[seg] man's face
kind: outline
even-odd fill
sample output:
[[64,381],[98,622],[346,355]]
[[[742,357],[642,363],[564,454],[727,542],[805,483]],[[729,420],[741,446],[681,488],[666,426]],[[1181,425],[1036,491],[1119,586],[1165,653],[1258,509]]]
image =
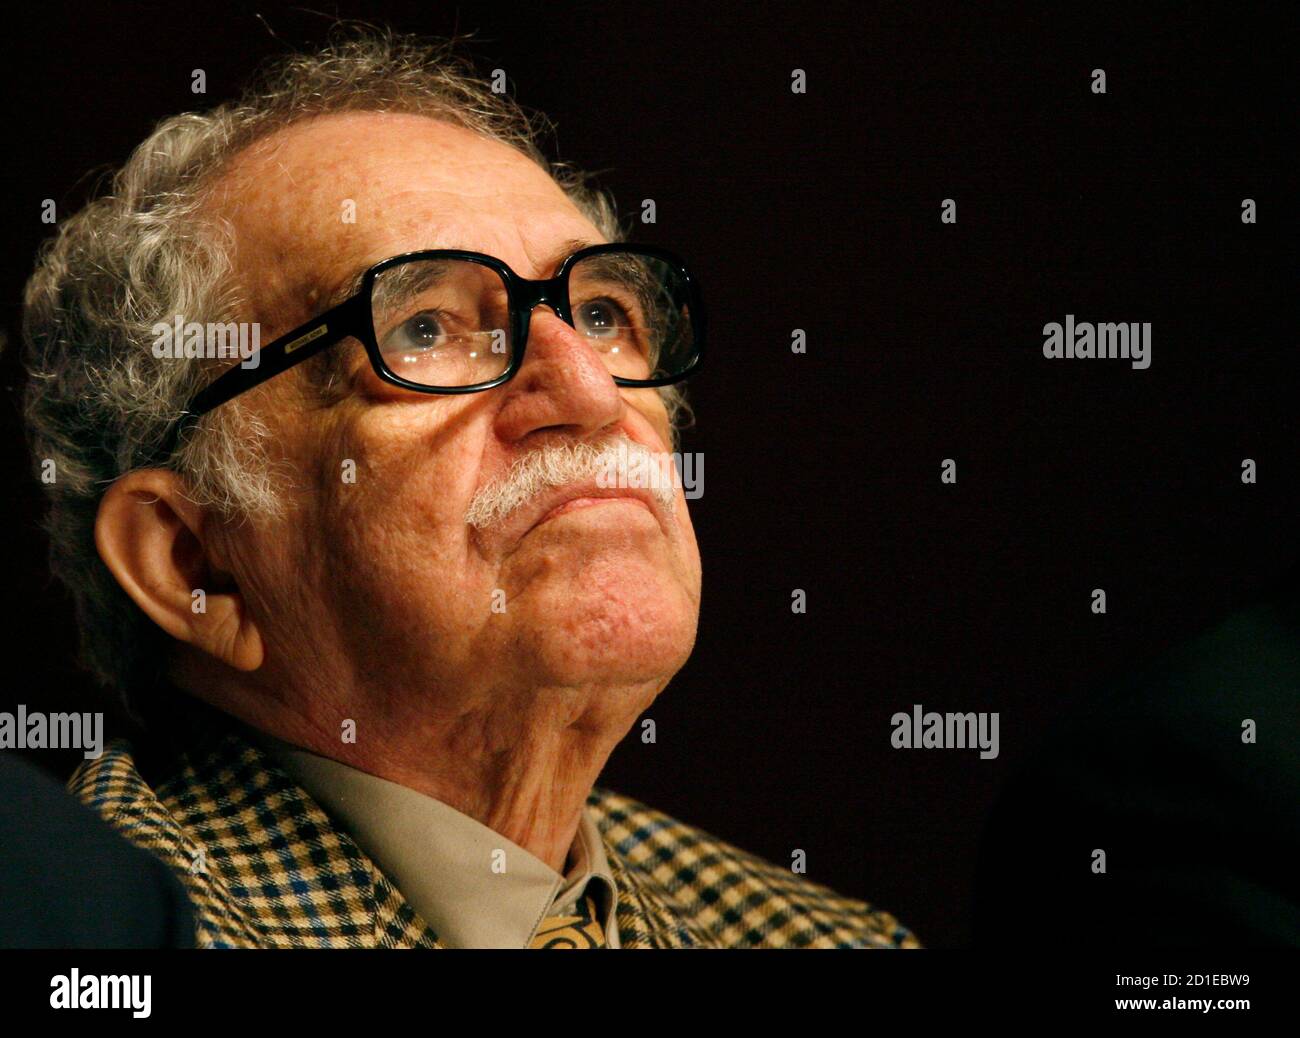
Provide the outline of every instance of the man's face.
[[[540,686],[587,687],[666,683],[693,647],[700,595],[700,558],[683,495],[669,511],[643,496],[607,499],[542,519],[557,494],[528,503],[500,523],[476,530],[464,520],[475,491],[501,478],[515,460],[545,445],[623,435],[657,453],[672,450],[667,416],[656,390],[617,388],[592,343],[541,306],[533,312],[525,362],[514,380],[488,391],[460,396],[421,394],[388,385],[375,376],[359,342],[344,340],[345,391],[324,406],[314,403],[301,367],[243,398],[271,430],[272,462],[287,461],[280,485],[290,505],[287,518],[219,529],[231,567],[267,643],[268,680],[290,678],[328,697],[349,684],[392,699],[391,708],[452,716],[487,707],[508,691]],[[575,241],[605,240],[540,168],[508,147],[421,116],[349,112],[298,123],[237,157],[209,203],[237,233],[236,278],[266,343],[311,317],[358,270],[394,254],[430,248],[464,248],[497,256],[524,278],[549,278]],[[347,201],[355,203],[355,223],[343,219]],[[579,715],[600,707],[574,703]]]

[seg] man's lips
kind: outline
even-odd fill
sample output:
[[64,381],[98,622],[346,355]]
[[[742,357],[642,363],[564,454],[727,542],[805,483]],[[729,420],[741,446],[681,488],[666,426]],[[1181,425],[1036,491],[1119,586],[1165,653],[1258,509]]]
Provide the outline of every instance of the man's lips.
[[637,498],[623,495],[615,497],[579,497],[566,502],[553,508],[534,524],[534,528],[556,517],[575,510],[595,505],[610,503],[627,503],[650,511],[649,506]]
[[647,510],[666,528],[667,520],[664,510],[649,489],[626,487],[599,487],[592,481],[583,481],[543,492],[519,508],[498,527],[497,534],[508,543],[515,543],[546,522],[572,511],[614,502],[636,505]]

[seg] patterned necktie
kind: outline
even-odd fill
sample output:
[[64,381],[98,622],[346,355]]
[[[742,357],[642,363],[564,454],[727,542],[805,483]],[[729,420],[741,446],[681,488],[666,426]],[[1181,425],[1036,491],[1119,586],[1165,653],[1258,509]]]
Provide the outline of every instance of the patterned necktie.
[[604,929],[600,921],[594,897],[590,890],[573,907],[571,914],[549,916],[543,919],[530,944],[530,948],[563,949],[605,948],[606,944]]

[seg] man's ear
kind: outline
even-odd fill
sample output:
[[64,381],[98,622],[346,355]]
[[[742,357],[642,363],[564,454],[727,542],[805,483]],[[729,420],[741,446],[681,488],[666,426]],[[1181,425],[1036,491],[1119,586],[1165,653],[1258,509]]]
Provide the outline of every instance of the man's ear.
[[211,556],[203,537],[203,510],[185,497],[182,483],[175,473],[160,469],[146,469],[129,472],[115,481],[101,500],[95,526],[95,541],[100,556],[126,593],[151,619],[174,638],[190,644],[239,670],[254,671],[263,663],[264,643],[239,589]]

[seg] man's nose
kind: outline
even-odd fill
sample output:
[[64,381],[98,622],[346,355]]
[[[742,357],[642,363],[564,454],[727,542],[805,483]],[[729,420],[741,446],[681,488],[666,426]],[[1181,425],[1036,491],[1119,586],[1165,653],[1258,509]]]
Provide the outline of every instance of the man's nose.
[[504,385],[507,398],[496,418],[498,434],[512,442],[540,429],[563,429],[575,436],[588,436],[622,419],[626,403],[594,343],[561,319],[548,307],[540,304],[532,313],[523,364],[516,376]]

